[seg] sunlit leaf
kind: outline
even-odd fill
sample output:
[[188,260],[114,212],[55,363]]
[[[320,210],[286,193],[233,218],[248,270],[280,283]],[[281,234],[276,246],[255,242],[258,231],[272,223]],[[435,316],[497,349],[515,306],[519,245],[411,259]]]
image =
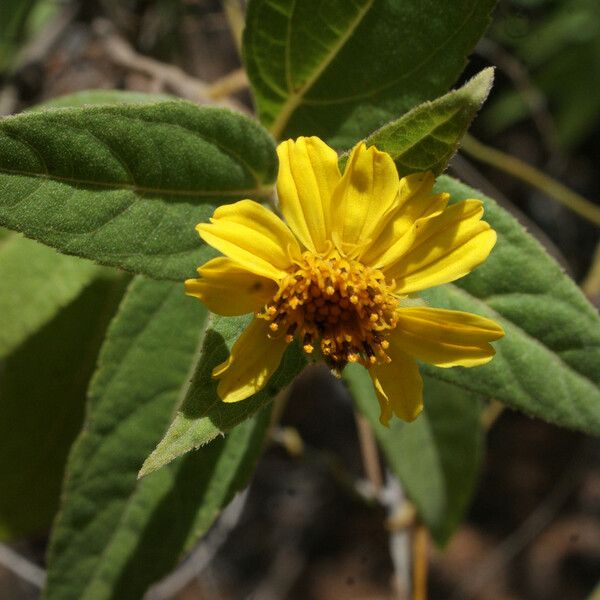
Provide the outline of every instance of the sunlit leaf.
[[48,600],[138,600],[150,584],[173,568],[178,558],[211,524],[220,510],[246,482],[261,448],[269,413],[263,413],[201,450],[190,454],[142,480],[137,480],[137,474],[145,458],[164,433],[186,384],[208,316],[200,304],[184,296],[181,285],[138,278],[132,285],[108,333],[89,392],[89,410],[84,427],[69,457],[62,509],[50,542],[47,589],[44,597]]
[[430,171],[437,175],[443,172],[476,114],[487,97],[493,81],[493,70],[490,68],[483,71],[462,87],[435,100],[419,105],[395,121],[387,124],[366,138],[367,144],[382,148],[394,159],[400,177],[412,173]]
[[[121,275],[99,278],[90,285],[4,361],[0,371],[0,496],[0,539],[11,539],[44,533],[49,527],[58,507],[60,488],[68,450],[83,421],[87,383],[93,371],[98,351],[109,320],[116,309],[126,278]],[[24,302],[24,306],[30,309],[33,304]],[[11,313],[5,324],[10,325]]]
[[420,103],[445,93],[463,70],[466,57],[486,28],[495,0],[337,0],[324,3],[319,0],[250,0],[244,39],[244,56],[260,119],[279,138],[318,134],[336,148],[347,149],[359,139]]
[[461,368],[443,369],[425,366],[425,370],[430,376],[499,400],[526,413],[557,424],[593,433],[600,433],[600,319],[597,312],[559,266],[512,216],[484,195],[444,175],[438,181],[436,189],[451,192],[453,200],[481,198],[485,205],[485,217],[498,233],[498,241],[488,260],[467,277],[452,285],[431,289],[422,295],[433,306],[465,310],[493,318],[503,325],[507,336],[494,344],[498,354],[489,364],[471,369]]
[[2,292],[0,296],[0,313],[2,320],[0,331],[0,358],[5,357],[48,321],[74,298],[91,280],[102,272],[99,267],[88,261],[62,255],[52,249],[25,238],[18,234],[10,232],[0,242],[0,280],[2,284]]
[[157,278],[182,280],[214,253],[201,243],[193,227],[208,218],[218,204],[269,193],[277,168],[273,142],[260,126],[248,118],[224,109],[204,108],[182,101],[142,105],[100,106],[33,112],[0,120],[0,223],[69,254],[74,254]]

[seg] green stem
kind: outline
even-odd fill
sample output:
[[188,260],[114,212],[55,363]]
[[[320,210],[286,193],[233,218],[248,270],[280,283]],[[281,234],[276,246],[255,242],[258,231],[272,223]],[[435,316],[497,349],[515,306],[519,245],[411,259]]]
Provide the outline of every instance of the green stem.
[[226,18],[228,22],[235,45],[238,52],[241,56],[243,31],[245,24],[245,15],[239,0],[223,0],[223,7]]
[[537,169],[515,157],[484,144],[467,134],[462,139],[461,149],[467,154],[479,161],[490,165],[511,175],[516,178],[521,180],[540,190],[569,209],[596,225],[600,227],[600,208],[588,200]]

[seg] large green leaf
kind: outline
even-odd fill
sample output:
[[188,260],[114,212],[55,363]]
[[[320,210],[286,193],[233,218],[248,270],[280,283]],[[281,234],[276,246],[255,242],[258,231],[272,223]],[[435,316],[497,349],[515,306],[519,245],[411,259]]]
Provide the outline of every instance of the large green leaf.
[[400,118],[384,126],[369,136],[366,141],[368,145],[384,148],[393,158],[400,177],[413,173],[431,171],[437,176],[444,171],[450,159],[456,151],[462,137],[466,132],[471,122],[487,97],[493,82],[493,69],[489,68],[484,70],[462,87],[430,102],[424,103],[414,108]]
[[369,420],[389,466],[402,483],[407,494],[417,508],[420,516],[427,525],[437,543],[443,546],[462,519],[471,497],[477,477],[483,452],[482,443],[483,438],[480,425],[481,400],[457,387],[428,378],[424,381],[425,410],[416,421],[406,424],[395,418],[389,429],[379,424],[379,406],[370,377],[365,369],[358,365],[351,365],[344,370],[344,378],[359,409]]
[[466,57],[486,28],[495,0],[335,0],[324,3],[320,0],[250,0],[244,39],[244,56],[260,119],[279,138],[314,134],[326,139],[334,147],[346,149],[373,130],[394,119],[419,103],[443,94],[454,82],[464,67]]
[[69,303],[93,278],[101,273],[101,269],[88,261],[62,255],[54,250],[11,232],[0,240],[0,280],[2,284],[2,293],[0,293],[0,315],[2,315],[2,327],[0,327],[0,358],[5,357],[54,316],[58,311]]
[[[121,296],[126,278],[122,276],[99,278],[9,357],[5,360],[0,371],[0,487],[0,539],[15,538],[44,532],[49,526],[58,506],[60,487],[68,450],[83,421],[86,388],[93,369],[104,332]],[[3,313],[3,323],[6,314],[6,326],[10,326],[13,313]],[[24,306],[29,310],[32,304],[24,302]]]
[[246,481],[260,450],[268,414],[263,414],[237,428],[227,437],[181,459],[142,480],[137,479],[138,470],[167,427],[181,394],[206,326],[207,314],[200,304],[183,295],[181,285],[138,278],[132,285],[109,331],[89,393],[89,409],[85,425],[69,457],[62,510],[52,536],[49,555],[48,583],[45,598],[65,600],[139,599],[149,584],[172,569],[180,554],[208,528],[220,510]]
[[8,117],[0,121],[0,223],[70,254],[75,254],[156,278],[182,279],[194,273],[194,268],[214,253],[201,243],[194,229],[196,223],[207,220],[217,204],[268,193],[276,174],[277,164],[272,140],[260,126],[248,118],[224,109],[204,108],[182,101],[176,101],[134,106],[103,106],[43,111]]
[[494,344],[498,355],[487,365],[469,369],[459,367],[450,369],[424,367],[429,375],[474,392],[498,399],[510,406],[553,423],[594,433],[600,433],[600,319],[597,312],[559,266],[510,214],[479,192],[443,175],[438,181],[436,189],[451,192],[453,200],[480,198],[485,202],[485,217],[498,232],[498,242],[487,261],[467,277],[460,280],[455,284],[432,289],[423,294],[431,305],[470,311],[496,319],[505,327],[506,337]]
[[211,378],[212,369],[227,358],[231,347],[249,321],[249,317],[220,317],[213,315],[207,330],[200,360],[197,365],[186,396],[175,418],[161,442],[145,462],[140,473],[142,477],[169,463],[176,458],[207,443],[247,419],[270,402],[280,390],[290,383],[306,364],[305,357],[295,342],[288,347],[279,367],[265,388],[248,399],[234,403],[224,403],[219,400],[216,390],[217,382]]

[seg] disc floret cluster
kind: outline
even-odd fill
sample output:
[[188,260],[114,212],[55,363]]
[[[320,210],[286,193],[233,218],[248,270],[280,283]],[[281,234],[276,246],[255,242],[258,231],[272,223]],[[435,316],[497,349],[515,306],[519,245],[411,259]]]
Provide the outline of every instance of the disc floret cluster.
[[396,327],[398,299],[393,292],[393,285],[389,285],[381,271],[366,266],[355,260],[344,258],[334,251],[325,257],[305,252],[297,265],[297,269],[283,279],[274,298],[258,316],[269,322],[270,338],[285,334],[285,342],[290,344],[297,335],[305,352],[311,354],[317,346],[325,362],[338,372],[348,363],[359,362],[368,367],[379,362],[387,363],[391,360],[385,351],[389,348],[388,333]]

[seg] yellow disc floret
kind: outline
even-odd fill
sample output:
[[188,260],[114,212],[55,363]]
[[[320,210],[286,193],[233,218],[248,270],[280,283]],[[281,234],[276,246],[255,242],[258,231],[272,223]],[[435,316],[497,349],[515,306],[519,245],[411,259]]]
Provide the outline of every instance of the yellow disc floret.
[[388,284],[380,271],[364,265],[357,261],[340,256],[337,252],[321,255],[305,252],[296,263],[297,268],[281,281],[278,292],[259,316],[270,322],[269,328],[271,337],[285,335],[288,343],[298,335],[305,352],[312,353],[317,343],[326,362],[337,371],[350,362],[359,362],[367,366],[382,362],[390,362],[385,350],[390,346],[387,340],[388,333],[396,327],[398,299],[393,293],[393,284]]

